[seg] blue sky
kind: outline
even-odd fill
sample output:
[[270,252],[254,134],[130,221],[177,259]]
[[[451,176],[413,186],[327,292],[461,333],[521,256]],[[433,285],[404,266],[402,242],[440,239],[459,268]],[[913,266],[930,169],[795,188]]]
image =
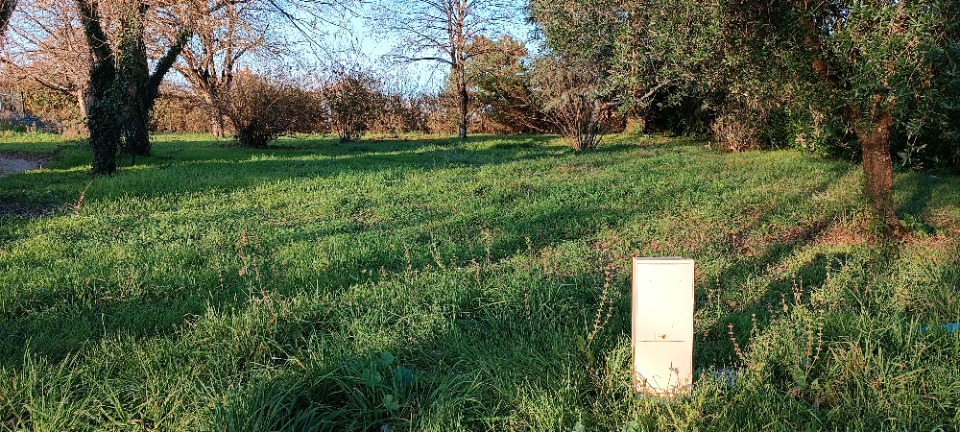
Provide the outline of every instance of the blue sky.
[[[389,81],[400,81],[386,84],[402,87],[404,91],[415,92],[434,92],[440,89],[448,72],[445,65],[433,62],[420,62],[404,65],[397,64],[383,57],[400,42],[400,35],[385,36],[371,27],[370,21],[365,18],[370,12],[368,7],[364,6],[356,9],[352,15],[345,16],[334,24],[328,24],[322,31],[327,34],[328,45],[336,47],[341,63],[356,64],[378,70],[386,69]],[[524,18],[522,7],[527,1],[516,0],[516,18],[504,26],[503,32],[526,44],[530,52],[535,52],[537,43],[531,37],[533,28]]]

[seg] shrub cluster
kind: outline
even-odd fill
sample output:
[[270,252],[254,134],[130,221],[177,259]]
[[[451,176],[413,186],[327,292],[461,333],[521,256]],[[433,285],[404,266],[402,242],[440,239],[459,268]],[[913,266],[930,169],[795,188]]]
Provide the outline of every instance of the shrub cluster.
[[264,148],[272,141],[281,136],[292,133],[315,131],[317,125],[322,123],[322,111],[319,107],[319,99],[316,95],[301,88],[284,78],[260,76],[249,72],[242,72],[237,75],[230,90],[222,94],[216,102],[235,131],[237,142],[242,146],[256,148]]

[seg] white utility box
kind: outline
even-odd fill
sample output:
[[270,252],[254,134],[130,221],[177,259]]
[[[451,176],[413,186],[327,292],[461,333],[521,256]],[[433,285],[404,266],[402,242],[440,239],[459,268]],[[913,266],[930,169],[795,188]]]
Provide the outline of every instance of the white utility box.
[[632,340],[634,359],[634,388],[639,392],[670,396],[687,392],[692,389],[693,365],[694,260],[679,258],[634,258],[632,294]]

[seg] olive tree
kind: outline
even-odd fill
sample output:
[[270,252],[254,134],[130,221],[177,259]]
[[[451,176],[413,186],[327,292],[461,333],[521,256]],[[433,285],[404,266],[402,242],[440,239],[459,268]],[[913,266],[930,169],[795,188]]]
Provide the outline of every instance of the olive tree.
[[616,37],[626,18],[613,0],[559,1],[535,0],[530,3],[531,17],[538,25],[549,51],[535,61],[531,77],[531,89],[546,116],[546,120],[562,135],[569,139],[574,150],[590,150],[598,145],[603,131],[601,126],[605,117],[614,106],[610,72],[616,46]]
[[602,137],[604,122],[611,113],[612,105],[603,100],[602,90],[595,75],[596,69],[593,65],[575,61],[554,55],[546,55],[535,59],[530,75],[530,84],[534,99],[542,111],[544,120],[551,125],[553,130],[569,140],[572,148],[576,151],[594,150],[599,144]]
[[885,1],[877,0],[777,1],[729,0],[706,2],[694,0],[651,0],[632,2],[614,0],[558,1],[533,0],[531,13],[543,32],[548,48],[566,60],[583,59],[598,66],[599,95],[622,107],[649,106],[651,96],[663,91],[667,101],[691,98],[706,109],[716,137],[735,150],[752,147],[764,130],[771,130],[770,114],[777,111],[808,113],[838,123],[862,155],[865,191],[876,219],[884,231],[895,235],[901,232],[893,200],[893,145],[896,140],[915,142],[922,133],[949,141],[958,129],[950,120],[958,118],[958,44],[960,37],[959,3],[948,0]]
[[893,2],[883,1],[835,1],[815,3],[791,0],[777,2],[776,33],[769,36],[774,42],[762,47],[753,46],[757,55],[772,54],[785,60],[786,70],[773,70],[769,82],[789,82],[796,86],[803,104],[813,100],[830,111],[840,113],[846,127],[856,139],[861,151],[866,193],[876,220],[883,231],[895,235],[902,234],[893,199],[894,165],[891,150],[896,129],[904,130],[907,138],[926,127],[951,127],[943,120],[950,102],[956,101],[958,88],[954,79],[960,69],[955,58],[960,17],[960,5],[953,1],[927,0]]

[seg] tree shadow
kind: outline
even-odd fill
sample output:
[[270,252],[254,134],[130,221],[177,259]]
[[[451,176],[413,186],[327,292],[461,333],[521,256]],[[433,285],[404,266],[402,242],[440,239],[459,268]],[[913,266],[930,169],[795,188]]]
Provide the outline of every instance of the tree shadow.
[[[695,335],[695,362],[698,368],[725,367],[738,361],[734,344],[728,334],[731,330],[743,349],[747,348],[752,334],[760,334],[768,328],[774,319],[796,304],[797,296],[804,302],[809,301],[809,294],[823,286],[831,272],[835,272],[844,266],[850,258],[850,253],[818,253],[795,271],[788,277],[776,277],[761,287],[762,294],[750,303],[740,304],[728,301],[724,306],[725,312],[715,325],[705,332]],[[736,265],[726,271],[721,278],[721,286],[739,286],[746,283],[746,278],[756,274],[753,270],[757,262]],[[769,262],[778,262],[791,255],[801,247],[799,243],[772,247],[776,250],[764,257]]]
[[[10,299],[11,306],[0,320],[0,335],[10,342],[0,349],[0,365],[16,368],[26,354],[57,361],[98,341],[119,335],[136,339],[171,336],[182,326],[185,317],[201,315],[209,305],[227,311],[241,307],[251,293],[232,267],[224,270],[228,275],[212,297],[209,284],[217,282],[201,276],[196,284],[180,286],[165,294],[124,294],[115,287],[79,287],[64,294],[63,290],[30,290]],[[514,211],[495,215],[475,214],[475,223],[460,235],[435,241],[432,234],[437,230],[453,233],[466,229],[465,222],[441,215],[432,229],[420,227],[415,235],[403,234],[411,228],[397,224],[376,227],[370,235],[404,239],[404,243],[385,243],[367,253],[342,255],[314,271],[292,272],[283,276],[280,291],[289,295],[308,285],[325,292],[334,292],[356,284],[371,283],[403,272],[410,268],[461,266],[480,257],[496,261],[531,247],[537,249],[561,242],[591,235],[614,221],[627,218],[626,210],[606,210],[600,218],[601,209],[595,205],[564,207],[550,206],[551,201],[545,196],[542,210],[528,212]],[[539,149],[508,159],[500,155],[515,155],[513,148],[494,150],[469,150],[465,153],[482,152],[486,164],[558,157],[554,152],[541,153]],[[270,178],[290,178],[292,161],[252,161],[276,171],[232,185],[238,188]],[[307,242],[347,233],[340,229],[312,229],[287,235],[284,243]],[[332,170],[375,170],[388,168],[371,163],[369,156],[359,155],[360,161],[345,167],[333,161],[305,161],[308,166],[322,165]],[[401,166],[419,166],[418,170],[449,165],[434,161],[451,150],[429,150],[418,155],[419,161],[387,162]],[[538,210],[541,201],[521,195],[490,196],[508,209],[520,200]],[[218,178],[230,170],[230,163],[201,162],[204,172]],[[169,176],[165,181],[178,190],[205,191],[207,187],[182,183],[182,176]],[[489,243],[474,234],[482,228],[498,233]],[[164,280],[146,280],[144,284],[161,286],[167,284]],[[153,194],[172,193],[157,184]],[[113,199],[108,195],[90,198],[90,202]],[[272,251],[261,251],[261,259],[269,259]],[[355,235],[363,234],[364,228],[358,222]],[[125,175],[118,180],[133,179],[136,175]],[[224,181],[220,180],[216,188],[224,188]],[[113,190],[120,193],[128,188],[120,187]]]
[[[580,372],[576,383],[578,395],[590,388],[587,362],[574,340],[583,336],[580,324],[591,312],[575,307],[559,308],[538,299],[496,298],[497,307],[485,308],[481,306],[493,294],[477,286],[457,296],[442,319],[445,323],[415,337],[404,337],[407,315],[392,315],[372,331],[389,333],[395,337],[377,345],[352,349],[326,362],[295,368],[295,373],[277,373],[252,377],[217,410],[216,424],[238,425],[227,430],[382,430],[417,426],[417,421],[436,421],[439,416],[429,417],[431,410],[445,410],[460,422],[457,427],[473,430],[488,428],[525,400],[521,387],[534,392],[570,378],[566,374]],[[596,293],[591,287],[574,290],[547,289],[554,281],[541,274],[528,295],[549,298],[559,304],[580,304],[587,298],[594,302]],[[298,326],[283,326],[290,334],[280,339],[331,331],[300,320]],[[498,281],[479,272],[477,285],[495,285]],[[382,305],[368,304],[369,314],[382,314]],[[404,302],[422,303],[422,299],[411,298]]]
[[901,179],[896,186],[905,197],[900,207],[902,212],[919,217],[926,216],[930,207],[931,200],[934,190],[943,183],[943,181],[928,175],[922,174],[914,174]]
[[[153,156],[139,159],[137,165],[123,167],[118,174],[108,179],[101,180],[76,169],[84,163],[60,164],[60,168],[19,175],[16,182],[6,181],[10,187],[0,197],[9,202],[33,206],[55,207],[65,205],[79,196],[87,183],[93,180],[93,186],[85,198],[86,203],[112,200],[130,190],[136,190],[146,198],[214,190],[227,193],[266,183],[299,178],[330,178],[344,175],[390,173],[401,176],[408,172],[428,173],[435,170],[469,167],[479,168],[533,160],[552,160],[569,155],[572,151],[565,147],[545,144],[551,139],[541,136],[521,136],[502,143],[495,139],[491,145],[479,137],[463,143],[452,140],[425,139],[405,141],[360,142],[343,144],[321,142],[315,145],[291,146],[280,148],[256,149],[233,148],[219,151],[207,142],[182,141],[156,144]],[[31,196],[30,187],[39,183],[51,185],[51,192],[41,197]],[[98,193],[98,184],[107,180],[114,185],[107,194]],[[624,146],[618,151],[626,151],[630,147]]]
[[[355,236],[359,248],[365,239],[386,237],[393,240],[363,253],[339,255],[315,270],[292,272],[284,276],[281,291],[288,295],[307,285],[324,292],[334,292],[356,284],[369,283],[404,272],[409,268],[461,266],[482,256],[495,262],[528,249],[540,250],[568,241],[592,237],[604,230],[634,222],[635,208],[605,206],[603,201],[587,200],[556,206],[554,193],[538,198],[534,190],[499,196],[482,191],[478,198],[496,204],[466,220],[443,213],[419,223],[415,230],[397,223],[368,228],[358,221],[353,227],[301,229],[284,237],[284,244],[314,242],[340,235]],[[479,142],[479,148],[438,148],[423,140],[419,151],[392,153],[365,152],[332,159],[310,160],[311,151],[303,153],[304,159],[268,159],[261,156],[268,153],[251,152],[236,162],[221,161],[213,153],[190,162],[176,161],[165,169],[163,152],[158,150],[157,165],[140,167],[120,175],[107,193],[88,197],[88,202],[109,201],[129,190],[143,190],[149,198],[189,192],[236,190],[269,181],[301,177],[330,176],[345,172],[370,173],[402,168],[425,172],[465,162],[482,167],[528,160],[551,160],[571,153],[564,147]],[[201,314],[208,303],[225,310],[237,309],[250,294],[239,279],[232,278],[216,297],[206,298],[203,284],[179,287],[174,295],[155,298],[145,295],[115,299],[83,298],[94,294],[88,289],[80,289],[74,306],[68,307],[58,293],[42,291],[23,294],[0,322],[0,334],[9,335],[15,343],[2,353],[3,363],[13,366],[28,352],[56,360],[108,335],[123,334],[134,338],[167,336],[173,334],[186,316]],[[668,209],[670,200],[682,195],[685,185],[658,188],[655,195],[643,197],[652,205]],[[762,263],[777,259],[790,251],[771,249],[768,257],[755,260]],[[50,341],[31,345],[29,349],[21,343],[37,334]],[[208,179],[194,182],[183,175],[189,171],[202,173]],[[257,170],[244,170],[242,176],[235,176],[237,163],[254,165]],[[636,147],[625,145],[599,150],[607,153],[627,151]],[[742,278],[750,263],[741,263],[740,269],[729,270]],[[76,322],[72,329],[57,329],[61,322]],[[485,231],[496,233],[490,241],[484,240],[480,234]],[[403,144],[391,143],[389,149],[410,150]],[[152,317],[149,322],[135,323],[142,314]],[[452,234],[438,240],[433,237],[437,231]],[[298,150],[275,150],[283,154],[300,154]],[[135,183],[149,181],[149,189]],[[172,173],[156,174],[167,168]],[[33,313],[44,308],[49,313]],[[37,173],[49,177],[56,173]]]
[[[569,371],[586,374],[585,361],[575,342],[584,335],[582,324],[590,320],[600,293],[595,287],[575,283],[582,273],[568,279],[546,280],[529,292],[533,299],[501,299],[481,290],[457,298],[442,314],[446,324],[427,336],[395,340],[373,348],[342,348],[348,354],[303,372],[291,366],[287,373],[251,376],[224,408],[224,424],[235,424],[237,429],[300,429],[330,422],[332,430],[364,417],[362,406],[348,398],[339,378],[350,384],[354,378],[342,364],[366,363],[381,350],[396,353],[397,363],[425,375],[481,376],[483,380],[498,380],[502,387],[481,389],[473,398],[515,398],[506,387],[522,385],[532,371],[537,384],[562,379]],[[445,214],[427,218],[409,234],[401,224],[367,227],[358,221],[351,232],[326,228],[301,230],[283,237],[283,243],[308,242],[341,234],[356,237],[358,249],[367,238],[359,235],[373,229],[373,235],[410,242],[403,245],[393,241],[295,273],[282,273],[275,289],[280,295],[330,295],[335,299],[351,287],[398,277],[409,269],[446,266],[465,268],[488,254],[495,263],[529,249],[540,250],[571,240],[591,238],[606,230],[634,223],[634,208],[604,206],[603,201],[580,200],[553,207],[549,201],[569,196],[558,192],[538,205],[536,190],[500,195],[473,190],[495,204],[496,212],[475,214],[466,222]],[[381,173],[406,169],[426,171],[455,166],[490,166],[528,160],[550,160],[569,154],[565,148],[500,143],[487,146],[438,148],[427,140],[408,147],[398,143],[371,149],[329,149],[325,143],[318,146],[335,159],[312,159],[316,149],[279,149],[246,153],[227,161],[212,153],[198,155],[186,170],[176,168],[185,162],[160,152],[150,163],[121,174],[115,187],[92,200],[114,200],[127,189],[123,185],[150,181],[149,198],[188,192],[235,190],[262,183],[293,178],[334,176],[340,173]],[[0,319],[0,337],[13,342],[0,349],[0,366],[17,369],[26,354],[56,361],[116,334],[132,338],[189,338],[183,322],[212,308],[226,312],[240,310],[256,295],[234,269],[228,268],[230,275],[214,297],[205,288],[210,280],[182,286],[163,297],[88,298],[89,292],[65,299],[52,292],[25,293]],[[728,321],[747,331],[754,313],[762,317],[794,288],[791,279],[776,279],[766,283],[752,302],[728,309],[708,335],[696,335],[696,365],[720,366],[729,363],[733,353],[725,336]],[[739,288],[770,265],[783,263],[829,226],[826,220],[805,225],[771,242],[760,256],[744,257],[721,272],[722,285]],[[284,328],[271,342],[292,349],[309,337],[339,331],[325,317],[302,317],[278,324]],[[847,254],[818,254],[794,273],[806,288],[823,286],[828,269],[848,259]],[[657,188],[657,194],[644,198],[665,209],[690,186]],[[610,322],[609,332],[621,336],[629,333],[629,317],[621,313]],[[412,394],[431,394],[445,383],[438,378]],[[601,153],[624,152],[636,146],[623,145],[597,149]],[[742,237],[766,223],[762,214],[755,224],[740,231]],[[257,168],[231,179],[239,163]],[[488,243],[478,235],[483,229],[499,233]],[[189,169],[210,177],[200,180],[183,177]],[[386,317],[382,325],[395,325],[409,316]],[[384,394],[369,392],[370,403],[382,404]],[[807,193],[811,196],[830,187],[830,181]],[[765,212],[775,212],[782,201],[776,198]],[[717,233],[707,241],[727,242]],[[568,369],[549,368],[559,360]],[[527,213],[518,208],[521,203],[529,205]],[[437,231],[451,234],[437,240]],[[263,250],[262,256],[271,257],[273,250]],[[503,281],[480,281],[494,285]]]
[[[207,289],[192,289],[186,287],[179,291],[177,298],[112,298],[108,295],[85,299],[79,298],[65,299],[61,296],[43,295],[17,299],[23,302],[16,312],[5,313],[0,320],[0,367],[15,370],[19,369],[26,355],[43,358],[48,361],[57,362],[100,341],[115,338],[140,340],[168,336],[183,326],[185,319],[205,313],[209,302],[226,310],[233,310],[245,300],[249,294],[241,289],[223,291],[215,298],[211,298]],[[92,297],[94,293],[81,293],[78,297]]]

